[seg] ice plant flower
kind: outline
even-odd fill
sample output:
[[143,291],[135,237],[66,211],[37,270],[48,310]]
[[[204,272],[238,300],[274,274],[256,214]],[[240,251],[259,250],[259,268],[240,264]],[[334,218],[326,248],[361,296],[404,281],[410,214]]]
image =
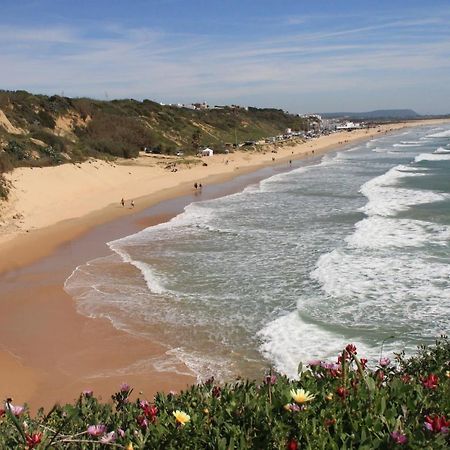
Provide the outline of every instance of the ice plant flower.
[[290,439],[287,444],[287,450],[298,450],[298,442],[294,439]]
[[349,391],[344,387],[338,387],[336,391],[336,392],[338,395],[340,397],[344,399],[349,395]]
[[82,392],[82,393],[84,397],[92,397],[93,395],[93,390],[89,389],[87,389]]
[[129,390],[130,392],[130,385],[125,382],[120,385],[120,391],[124,393],[128,392]]
[[28,434],[25,436],[28,449],[32,449],[36,447],[41,441],[42,437],[42,433],[37,433],[29,435]]
[[265,384],[269,385],[273,385],[275,384],[277,380],[277,376],[275,375],[267,375],[265,378]]
[[422,385],[427,388],[430,389],[434,389],[438,386],[439,382],[439,380],[438,376],[432,373],[430,374],[429,374],[427,378],[422,378]]
[[182,426],[183,426],[190,421],[190,416],[183,411],[177,410],[173,412],[173,416],[175,417],[177,423],[178,423]]
[[310,392],[303,389],[296,389],[298,390],[290,389],[290,394],[293,400],[297,403],[302,404],[311,401],[315,398],[315,396],[310,394]]
[[111,431],[111,432],[104,435],[100,440],[101,443],[104,444],[109,444],[115,441],[116,439],[116,433],[113,431]]
[[136,419],[136,420],[138,424],[142,429],[146,429],[148,426],[148,422],[147,418],[143,415],[139,415]]
[[381,359],[380,357],[379,364],[381,367],[385,367],[389,366],[390,362],[391,362],[389,358],[387,357],[382,357]]
[[307,365],[310,367],[314,367],[323,365],[322,364],[322,361],[317,359],[313,360],[308,361]]
[[334,393],[329,392],[331,393],[328,393],[325,397],[325,399],[329,401],[333,400],[334,395],[332,394]]
[[391,433],[391,437],[396,444],[402,445],[407,443],[407,436],[399,431],[395,431]]
[[106,426],[102,424],[97,424],[99,425],[92,425],[87,428],[87,433],[95,437],[101,436],[106,433],[107,428]]
[[284,409],[287,411],[293,412],[297,412],[301,410],[301,409],[297,404],[293,403],[289,403],[285,405],[284,404]]
[[345,349],[349,354],[357,354],[357,349],[355,345],[353,344],[348,344]]
[[17,417],[21,415],[24,411],[25,409],[23,406],[13,405],[9,403],[7,403],[7,407],[11,413],[12,414]]
[[425,416],[425,420],[424,425],[427,430],[437,433],[448,434],[450,425],[450,418],[448,421],[444,415],[440,416],[434,414],[430,416]]

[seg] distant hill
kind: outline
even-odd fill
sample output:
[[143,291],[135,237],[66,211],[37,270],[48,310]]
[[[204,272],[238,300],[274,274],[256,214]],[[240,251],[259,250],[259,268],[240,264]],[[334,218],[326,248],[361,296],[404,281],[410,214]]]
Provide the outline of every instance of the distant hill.
[[[129,158],[137,156],[139,151],[146,147],[159,153],[174,154],[181,149],[185,155],[194,154],[200,146],[211,146],[217,151],[224,150],[225,143],[232,144],[236,142],[253,141],[283,133],[286,128],[307,130],[307,119],[287,113],[279,109],[226,107],[197,110],[161,105],[150,100],[138,101],[130,99],[102,101],[85,98],[70,98],[59,96],[34,95],[25,91],[0,91],[0,174],[17,166],[38,166],[80,161],[90,157],[122,157]],[[0,184],[0,198],[2,193]]]
[[409,119],[416,119],[422,117],[413,110],[409,109],[389,109],[387,110],[377,110],[366,112],[346,112],[326,113],[322,113],[321,116],[325,118],[345,118],[350,119],[373,120],[385,120],[392,119],[396,120]]

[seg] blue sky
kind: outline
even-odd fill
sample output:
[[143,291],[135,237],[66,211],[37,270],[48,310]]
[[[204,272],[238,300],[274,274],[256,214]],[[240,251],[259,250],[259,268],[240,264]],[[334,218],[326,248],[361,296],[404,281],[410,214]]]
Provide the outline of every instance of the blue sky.
[[37,93],[104,98],[147,98],[167,103],[178,102],[206,101],[211,104],[231,104],[277,107],[294,112],[360,111],[384,108],[411,108],[423,114],[450,113],[450,1],[403,0],[353,1],[326,0],[306,1],[226,0],[222,1],[180,0],[0,0],[0,89],[24,89]]

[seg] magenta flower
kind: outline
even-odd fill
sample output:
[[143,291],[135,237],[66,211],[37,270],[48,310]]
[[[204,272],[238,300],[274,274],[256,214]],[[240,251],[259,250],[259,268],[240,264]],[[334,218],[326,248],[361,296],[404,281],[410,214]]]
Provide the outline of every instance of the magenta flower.
[[117,431],[117,434],[121,437],[123,438],[125,435],[125,431],[122,429],[120,427]]
[[93,395],[93,390],[89,389],[87,389],[82,392],[83,396],[88,397],[92,397]]
[[391,362],[389,358],[387,357],[382,357],[379,361],[379,363],[381,367],[385,367],[389,366],[390,362]]
[[92,425],[87,428],[87,433],[91,435],[92,436],[97,437],[101,436],[106,433],[107,428],[106,426],[102,424],[97,424],[99,425]]
[[395,431],[391,433],[391,436],[394,442],[400,445],[406,444],[407,443],[407,439],[406,435],[398,431]]
[[114,431],[110,431],[112,432],[108,433],[101,438],[100,441],[103,444],[109,444],[115,441],[116,439],[116,435]]
[[357,349],[355,345],[353,344],[348,344],[345,349],[349,354],[357,354]]

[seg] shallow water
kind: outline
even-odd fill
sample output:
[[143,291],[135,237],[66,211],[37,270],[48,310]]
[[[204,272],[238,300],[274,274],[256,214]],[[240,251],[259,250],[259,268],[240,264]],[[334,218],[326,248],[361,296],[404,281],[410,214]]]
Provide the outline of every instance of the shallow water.
[[213,374],[226,379],[237,375],[259,377],[262,369],[270,364],[294,377],[300,360],[334,357],[347,342],[355,342],[363,355],[377,359],[383,346],[384,353],[413,348],[419,343],[428,342],[449,329],[450,291],[450,129],[425,127],[375,139],[344,151],[326,155],[316,164],[299,163],[292,171],[275,175],[238,193],[217,199],[193,203],[172,220],[109,243],[112,254],[78,267],[66,282],[66,290],[76,298],[79,312],[94,317],[108,317],[116,327],[160,341],[168,346],[168,363],[182,359],[201,379]]

